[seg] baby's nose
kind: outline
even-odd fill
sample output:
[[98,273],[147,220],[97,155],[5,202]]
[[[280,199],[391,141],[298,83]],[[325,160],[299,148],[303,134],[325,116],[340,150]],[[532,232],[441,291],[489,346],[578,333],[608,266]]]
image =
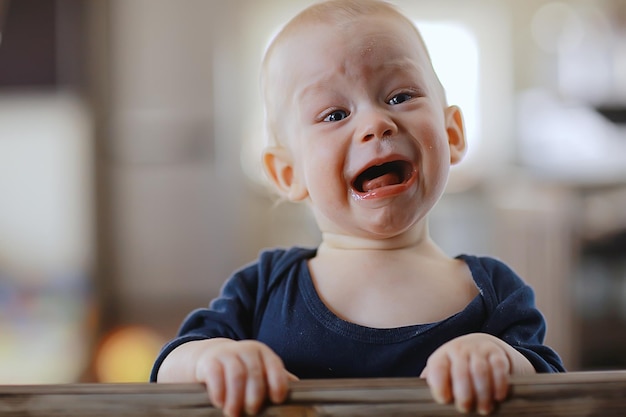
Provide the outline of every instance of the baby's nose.
[[363,127],[360,136],[361,140],[366,141],[373,139],[381,139],[393,136],[397,133],[397,127],[395,122],[387,112],[383,110],[373,109],[362,115],[362,125]]

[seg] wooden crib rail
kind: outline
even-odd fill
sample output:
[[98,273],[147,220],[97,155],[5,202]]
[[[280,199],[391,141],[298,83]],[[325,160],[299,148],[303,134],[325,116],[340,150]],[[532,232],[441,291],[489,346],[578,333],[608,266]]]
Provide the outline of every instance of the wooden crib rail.
[[[0,386],[0,416],[23,417],[153,417],[160,416],[183,417],[222,417],[221,411],[210,406],[203,384],[147,384],[79,384],[57,385],[14,385]],[[308,380],[292,383],[289,398],[284,404],[267,406],[260,415],[267,417],[351,417],[355,416],[418,417],[461,416],[452,405],[439,405],[434,402],[424,381],[417,378]],[[562,374],[543,374],[513,378],[509,398],[494,411],[493,416],[574,417],[626,417],[626,371],[578,372]]]

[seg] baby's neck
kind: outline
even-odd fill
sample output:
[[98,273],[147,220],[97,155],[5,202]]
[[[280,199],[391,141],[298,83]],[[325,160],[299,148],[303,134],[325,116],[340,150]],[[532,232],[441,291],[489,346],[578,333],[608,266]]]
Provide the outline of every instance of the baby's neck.
[[308,265],[316,291],[327,307],[338,316],[347,321],[374,328],[392,328],[442,320],[462,310],[476,294],[477,290],[465,263],[449,257],[432,241],[427,233],[416,233],[383,240],[358,238],[326,233],[315,257],[309,260]]
[[361,237],[328,232],[322,233],[322,242],[318,249],[318,254],[322,253],[341,252],[362,252],[370,255],[374,252],[399,251],[406,251],[430,253],[434,249],[439,250],[430,237],[426,226],[421,228],[410,230],[399,235],[385,239]]

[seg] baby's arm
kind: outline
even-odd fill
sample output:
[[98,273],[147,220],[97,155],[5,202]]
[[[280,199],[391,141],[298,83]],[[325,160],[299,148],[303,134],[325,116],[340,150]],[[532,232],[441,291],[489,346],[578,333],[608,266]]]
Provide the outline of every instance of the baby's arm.
[[244,409],[247,414],[256,414],[267,397],[274,403],[280,403],[286,399],[289,378],[295,378],[285,370],[282,360],[265,344],[252,340],[234,341],[225,337],[187,342],[177,347],[164,359],[158,372],[157,381],[174,383],[185,382],[201,382],[206,384],[212,403],[230,416],[239,416]]
[[428,359],[427,365],[422,374],[426,378],[434,398],[438,403],[449,403],[453,401],[459,411],[466,413],[475,407],[480,414],[489,414],[493,409],[494,403],[505,399],[508,392],[509,374],[528,374],[535,373],[534,367],[524,356],[511,346],[499,338],[483,333],[475,333],[456,338],[446,343],[436,350]]

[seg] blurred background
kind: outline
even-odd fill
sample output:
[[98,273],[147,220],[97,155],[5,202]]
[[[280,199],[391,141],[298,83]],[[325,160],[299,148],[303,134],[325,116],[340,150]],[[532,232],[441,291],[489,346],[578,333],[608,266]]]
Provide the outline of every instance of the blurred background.
[[[284,21],[312,2],[301,0],[0,0],[0,384],[145,381],[156,353],[192,308],[206,306],[232,271],[255,259],[262,247],[317,244],[319,235],[305,206],[275,203],[258,165],[264,138],[258,83],[259,64],[265,47]],[[626,80],[626,2],[622,0],[436,0],[396,0],[396,4],[419,24],[451,101],[464,109],[470,150],[465,162],[454,168],[447,192],[432,215],[432,235],[450,255],[467,253],[495,255],[508,263],[533,286],[548,323],[548,343],[558,350],[570,370],[612,369],[626,367]]]

